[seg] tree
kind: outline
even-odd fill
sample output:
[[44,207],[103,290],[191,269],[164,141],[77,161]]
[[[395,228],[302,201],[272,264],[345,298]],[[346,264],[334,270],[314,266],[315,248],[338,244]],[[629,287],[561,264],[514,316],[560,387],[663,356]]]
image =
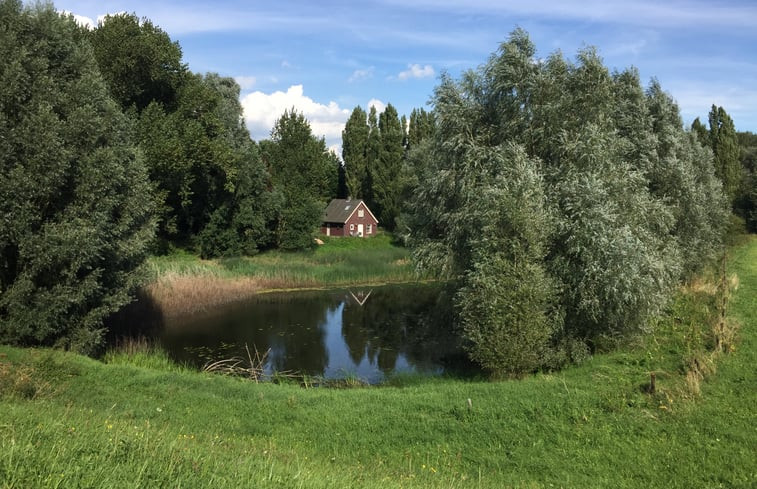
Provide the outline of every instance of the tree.
[[465,206],[471,216],[470,220],[480,225],[480,233],[470,241],[472,265],[464,275],[461,287],[455,297],[462,332],[469,344],[468,350],[472,359],[489,371],[496,374],[529,372],[549,364],[551,357],[551,341],[561,325],[558,317],[554,315],[555,284],[544,265],[548,241],[553,228],[553,221],[549,213],[538,161],[530,160],[521,146],[509,145],[490,150],[471,148],[471,158],[481,158],[478,162],[470,160],[469,165],[494,167],[495,175],[479,180],[480,188]]
[[3,156],[0,169],[0,329],[0,342],[62,346],[89,353],[102,342],[104,318],[132,300],[130,294],[144,277],[141,267],[154,232],[151,193],[146,170],[133,141],[132,125],[110,97],[88,45],[72,18],[61,18],[50,5],[23,9],[20,1],[4,0],[0,2],[0,46],[4,55],[0,61],[0,152]]
[[378,121],[378,114],[376,108],[372,105],[369,110],[368,119],[369,134],[368,135],[368,141],[366,149],[366,172],[362,190],[363,199],[367,201],[369,205],[372,209],[376,207],[373,185],[376,169],[380,163],[379,161],[381,149],[381,139]]
[[757,135],[750,132],[738,132],[738,136],[741,153],[742,178],[741,182],[734,206],[735,210],[745,221],[748,231],[753,233],[757,231]]
[[445,277],[455,291],[456,321],[471,344],[470,355],[491,371],[519,372],[548,364],[580,351],[575,341],[593,344],[607,336],[625,336],[649,329],[652,319],[666,306],[677,279],[708,259],[719,244],[723,218],[723,193],[714,175],[711,156],[683,129],[678,108],[654,81],[645,94],[633,69],[611,75],[593,47],[579,52],[574,63],[556,53],[537,61],[535,48],[524,31],[516,29],[481,68],[464,73],[458,81],[445,74],[433,97],[435,127],[432,138],[408,154],[420,181],[407,222],[417,265]]
[[715,171],[723,184],[724,191],[732,204],[736,195],[741,177],[741,170],[739,158],[740,154],[736,132],[732,120],[723,108],[713,105],[709,114],[710,140],[711,148],[714,154]]
[[412,149],[423,141],[433,136],[434,130],[434,118],[432,113],[422,108],[418,109],[413,109],[411,112],[407,133],[407,145],[408,149]]
[[392,231],[395,227],[395,220],[400,212],[400,197],[401,189],[400,174],[402,169],[403,153],[403,132],[397,110],[389,103],[379,118],[379,126],[380,142],[378,158],[372,168],[372,185],[374,204],[373,208],[374,212],[384,228]]
[[361,107],[357,106],[353,110],[342,132],[342,157],[344,162],[346,183],[349,196],[356,198],[363,198],[365,189],[367,185],[367,152],[369,129],[367,122],[367,115]]
[[133,106],[139,113],[152,102],[158,102],[171,111],[175,106],[179,88],[188,70],[181,60],[182,56],[181,48],[177,42],[173,42],[167,34],[147,19],[140,20],[135,14],[124,14],[106,16],[88,36],[92,45],[97,62],[113,97],[125,110]]
[[312,133],[309,123],[301,113],[292,109],[284,112],[273,128],[271,140],[263,145],[263,154],[273,181],[282,194],[283,202],[277,225],[277,244],[284,249],[298,249],[311,247],[313,243],[313,236],[320,223],[325,202],[336,194],[337,183],[334,168],[335,161],[326,148],[324,139],[315,137]]

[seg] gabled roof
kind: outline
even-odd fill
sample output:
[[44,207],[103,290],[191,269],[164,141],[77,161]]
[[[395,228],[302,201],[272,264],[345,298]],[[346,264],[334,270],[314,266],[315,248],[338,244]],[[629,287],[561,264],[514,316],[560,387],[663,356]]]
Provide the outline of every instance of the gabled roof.
[[377,223],[378,221],[362,199],[333,199],[324,211],[323,221],[331,223],[345,223],[357,209],[362,202],[364,207]]

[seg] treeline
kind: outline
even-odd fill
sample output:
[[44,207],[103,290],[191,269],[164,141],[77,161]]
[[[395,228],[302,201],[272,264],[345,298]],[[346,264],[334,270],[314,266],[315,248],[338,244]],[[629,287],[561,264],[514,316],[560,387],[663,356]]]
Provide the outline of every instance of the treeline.
[[738,153],[730,120],[722,109],[713,107],[709,129],[695,125],[695,130],[686,131],[676,103],[654,80],[644,89],[635,69],[609,72],[594,49],[581,50],[572,62],[557,52],[542,60],[525,32],[517,29],[480,68],[464,73],[458,81],[445,74],[432,99],[436,123],[434,135],[409,153],[408,163],[419,182],[409,209],[410,238],[418,265],[450,281],[455,320],[465,339],[472,358],[492,373],[514,373],[554,367],[579,358],[602,343],[649,329],[652,319],[662,311],[679,281],[692,276],[721,251],[722,237],[731,220],[729,209],[739,194]]
[[412,176],[407,172],[406,157],[408,151],[434,132],[434,124],[433,115],[421,108],[412,110],[409,122],[404,115],[400,118],[396,109],[390,102],[379,115],[375,106],[371,106],[368,113],[359,106],[354,108],[346,124],[342,134],[342,152],[345,187],[341,192],[341,197],[348,196],[365,200],[384,228],[391,231],[395,230],[400,219],[404,203],[409,197],[408,192],[412,190]]
[[297,249],[311,246],[326,202],[336,195],[341,163],[312,132],[305,118],[293,110],[281,115],[268,141],[253,142],[243,122],[239,85],[231,78],[191,72],[182,59],[181,47],[151,21],[125,14],[108,17],[92,31],[76,25],[72,17],[60,16],[51,5],[23,6],[19,0],[0,0],[0,154],[2,158],[0,189],[0,342],[57,345],[90,352],[101,343],[103,319],[130,301],[130,293],[145,279],[141,266],[148,253],[158,253],[177,245],[193,248],[204,257],[250,254],[269,248]]
[[82,30],[82,35],[92,46],[96,63],[112,96],[135,124],[137,145],[141,148],[150,179],[154,186],[158,213],[157,242],[164,246],[178,244],[194,248],[204,257],[250,254],[273,247],[293,249],[311,246],[313,234],[318,227],[325,201],[335,196],[339,162],[327,149],[323,139],[316,138],[302,115],[289,110],[277,121],[269,140],[255,144],[244,124],[239,85],[232,79],[212,74],[200,75],[191,72],[183,62],[180,46],[148,20],[123,14],[108,17],[93,30]]

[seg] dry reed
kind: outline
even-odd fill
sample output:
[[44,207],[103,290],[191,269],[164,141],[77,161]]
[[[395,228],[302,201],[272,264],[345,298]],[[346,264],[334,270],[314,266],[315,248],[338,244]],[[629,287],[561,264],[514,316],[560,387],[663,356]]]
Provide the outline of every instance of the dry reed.
[[174,317],[193,314],[223,305],[249,298],[265,287],[260,280],[253,278],[224,278],[210,275],[196,276],[166,275],[155,282],[146,287],[146,292],[161,310],[165,317]]

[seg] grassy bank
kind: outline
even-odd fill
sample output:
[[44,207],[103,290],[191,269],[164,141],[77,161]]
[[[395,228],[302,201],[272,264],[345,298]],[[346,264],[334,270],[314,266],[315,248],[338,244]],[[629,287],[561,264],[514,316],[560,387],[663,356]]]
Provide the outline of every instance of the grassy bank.
[[197,256],[182,252],[151,258],[148,264],[155,280],[145,289],[148,294],[167,315],[175,315],[196,312],[196,310],[242,299],[263,291],[345,286],[361,284],[380,284],[413,281],[419,279],[410,262],[408,249],[393,245],[389,235],[381,234],[370,239],[322,238],[325,243],[311,250],[298,252],[269,251],[250,257],[213,260],[202,260]]
[[[305,389],[292,385],[255,384],[236,379],[192,373],[154,357],[115,356],[109,364],[61,352],[0,347],[0,487],[451,487],[536,488],[549,487],[676,488],[709,487],[750,488],[757,479],[757,370],[757,239],[736,250],[727,264],[740,283],[730,302],[730,320],[740,322],[735,341],[722,343],[723,353],[717,349],[717,282],[699,281],[682,291],[654,335],[637,344],[555,374],[541,374],[506,382],[469,382],[451,379],[399,379],[386,387],[354,389]],[[657,374],[654,394],[649,389],[651,372]],[[691,378],[694,367],[699,373],[695,384]]]

